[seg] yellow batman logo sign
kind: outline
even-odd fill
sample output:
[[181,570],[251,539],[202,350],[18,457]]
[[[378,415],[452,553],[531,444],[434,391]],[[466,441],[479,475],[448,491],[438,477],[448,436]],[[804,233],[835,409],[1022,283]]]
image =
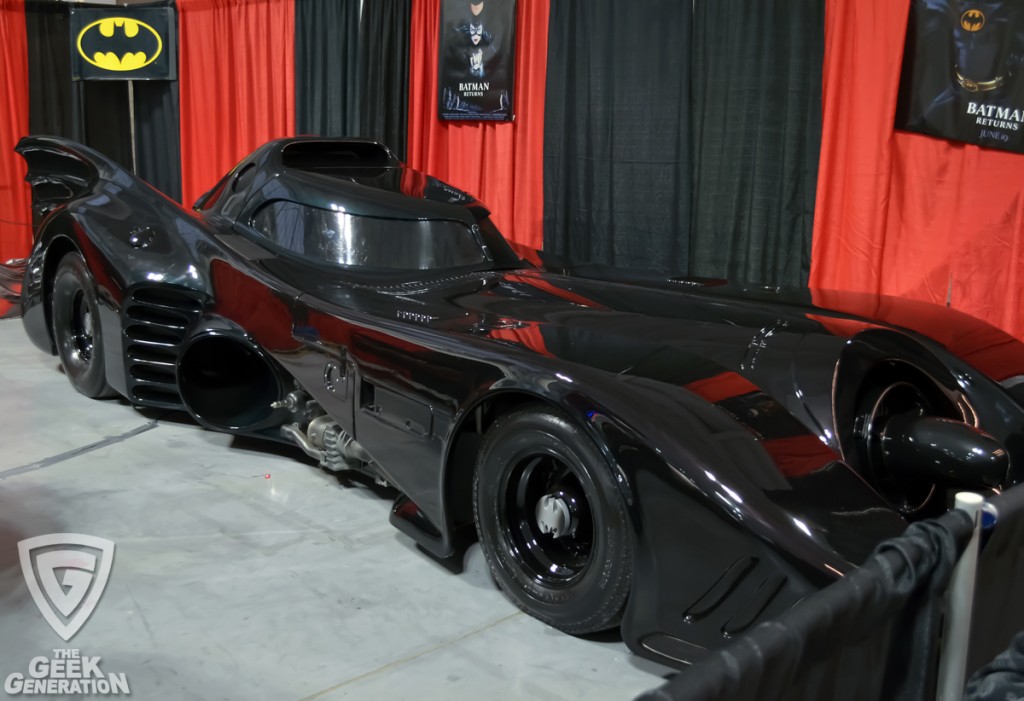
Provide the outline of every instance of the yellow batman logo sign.
[[163,42],[158,32],[147,24],[138,20],[124,17],[111,17],[95,21],[85,26],[78,35],[76,44],[79,54],[90,64],[104,70],[121,72],[134,71],[149,65],[158,58],[163,50]]
[[985,25],[985,16],[980,10],[972,9],[963,13],[960,19],[961,26],[965,31],[972,32],[977,32]]

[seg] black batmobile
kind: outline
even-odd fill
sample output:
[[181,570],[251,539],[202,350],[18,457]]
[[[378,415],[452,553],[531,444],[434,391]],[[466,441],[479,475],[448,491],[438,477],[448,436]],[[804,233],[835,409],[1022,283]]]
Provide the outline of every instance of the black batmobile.
[[39,225],[23,285],[23,324],[36,346],[58,355],[74,388],[91,397],[121,395],[136,406],[184,409],[210,429],[295,444],[329,470],[358,470],[398,490],[390,521],[437,558],[456,558],[477,537],[499,587],[522,609],[565,632],[581,634],[619,626],[630,649],[672,665],[693,659],[853,569],[881,539],[900,533],[909,521],[945,509],[952,489],[999,490],[1022,480],[1024,464],[1024,346],[996,329],[947,309],[877,296],[738,288],[717,281],[569,267],[507,244],[475,198],[402,164],[382,145],[364,141],[299,138],[270,142],[245,159],[187,211],[103,156],[71,141],[40,136],[20,141]]

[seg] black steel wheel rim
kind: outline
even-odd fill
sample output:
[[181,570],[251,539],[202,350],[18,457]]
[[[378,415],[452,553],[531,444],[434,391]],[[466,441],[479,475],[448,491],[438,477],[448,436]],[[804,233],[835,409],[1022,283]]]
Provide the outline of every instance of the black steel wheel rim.
[[[594,546],[593,512],[580,477],[571,466],[555,455],[533,453],[514,460],[503,483],[498,506],[498,524],[508,550],[522,571],[536,582],[551,588],[563,588],[571,586],[582,578],[590,565]],[[572,505],[573,533],[557,537],[543,531],[537,516],[537,504],[544,496],[556,494]]]
[[71,307],[71,349],[74,355],[86,363],[91,362],[94,346],[94,338],[93,334],[95,321],[90,307],[82,290],[78,290],[73,297]]

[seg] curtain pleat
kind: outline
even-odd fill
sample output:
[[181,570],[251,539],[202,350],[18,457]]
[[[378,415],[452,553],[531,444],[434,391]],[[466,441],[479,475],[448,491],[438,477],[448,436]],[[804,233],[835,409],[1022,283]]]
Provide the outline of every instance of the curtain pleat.
[[821,66],[823,58],[825,0],[696,0],[694,18],[694,60],[692,69],[694,168],[691,274],[786,286],[806,285],[809,271],[818,157],[821,140]]
[[514,91],[515,121],[510,123],[478,122],[441,122],[437,115],[438,84],[437,71],[440,12],[440,0],[417,0],[413,7],[411,42],[411,60],[408,163],[413,167],[427,172],[476,196],[489,207],[493,221],[507,239],[538,249],[542,246],[543,192],[544,87],[547,65],[549,0],[519,0],[517,6],[515,86]]
[[77,93],[80,109],[83,136],[80,140],[88,146],[106,155],[123,167],[131,170],[133,166],[132,149],[132,136],[130,118],[129,94],[127,81],[78,81],[72,84],[72,90]]
[[301,0],[296,3],[295,17],[296,122],[298,133],[327,136],[351,136],[357,134],[359,112],[357,99],[358,77],[360,0]]
[[294,135],[295,129],[294,0],[178,0],[180,44],[179,58],[183,203],[190,206],[244,156],[269,139]]
[[29,103],[29,128],[31,134],[61,136],[79,141],[84,141],[84,126],[81,116],[80,92],[71,81],[71,66],[68,6],[63,3],[54,3],[41,0],[28,0],[25,6],[25,21],[28,40]]
[[[410,23],[412,12],[412,0],[367,0],[363,4],[359,40],[359,132],[361,136],[380,141],[390,147],[403,160],[406,154],[409,92]],[[417,11],[422,11],[424,6],[436,6],[436,0],[416,0]]]
[[179,81],[135,81],[134,86],[135,114],[136,166],[137,175],[171,198],[180,202],[182,197],[181,174]]
[[544,139],[544,249],[575,261],[684,273],[688,266],[690,209],[689,80],[691,4],[674,0],[560,0],[551,4]]
[[[6,108],[0,111],[0,263],[27,255],[32,239],[29,187],[24,181],[25,169],[23,161],[13,150],[18,140],[28,132],[29,124],[28,108],[29,76],[26,35],[26,17],[22,0],[0,0],[0,90]],[[0,312],[4,311],[5,302],[0,301]]]

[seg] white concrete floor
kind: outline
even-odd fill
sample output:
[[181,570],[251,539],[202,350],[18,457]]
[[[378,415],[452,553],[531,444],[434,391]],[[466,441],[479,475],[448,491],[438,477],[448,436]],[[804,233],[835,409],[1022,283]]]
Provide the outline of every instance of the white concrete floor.
[[[671,670],[632,656],[619,639],[573,639],[516,610],[496,589],[477,546],[469,550],[466,572],[457,576],[426,556],[387,523],[392,496],[358,482],[348,487],[295,454],[200,429],[182,416],[142,412],[119,400],[92,401],[76,393],[60,372],[58,362],[30,345],[18,320],[2,320],[0,330],[0,684],[13,672],[26,674],[31,659],[59,648],[78,648],[82,655],[100,656],[103,673],[125,673],[135,699],[629,699],[659,683]],[[69,643],[64,643],[44,620],[29,593],[19,564],[17,542],[49,533],[83,533],[115,541],[116,553],[109,583],[92,617]]]

